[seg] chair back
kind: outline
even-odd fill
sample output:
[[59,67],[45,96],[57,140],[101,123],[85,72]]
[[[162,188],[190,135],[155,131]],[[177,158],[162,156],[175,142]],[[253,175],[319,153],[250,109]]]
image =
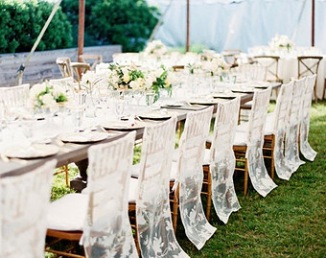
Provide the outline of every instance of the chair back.
[[264,127],[266,120],[267,112],[270,98],[271,88],[260,91],[256,91],[254,94],[252,109],[250,113],[249,118],[247,136],[247,148],[245,156],[247,158],[248,170],[252,185],[257,192],[264,197],[277,186],[270,177],[265,166],[262,148],[264,143]]
[[94,54],[83,54],[78,56],[81,62],[88,63],[90,65],[90,69],[94,71],[97,65],[103,62],[103,58],[102,55]]
[[51,160],[41,166],[23,174],[9,175],[0,179],[0,257],[13,258],[21,257],[40,258],[44,258],[44,251],[46,231],[46,216],[50,199],[52,177],[56,162],[55,160]]
[[303,78],[303,77],[315,74],[318,74],[318,71],[320,63],[323,58],[322,56],[299,56],[297,57],[298,63],[298,78]]
[[28,98],[30,86],[30,84],[22,84],[22,85],[6,87],[0,87],[0,102],[1,102],[7,107],[14,107],[21,106],[25,105]]
[[247,63],[245,64],[240,64],[239,67],[239,71],[244,80],[251,81],[266,81],[267,75],[267,71],[266,67],[261,65],[261,64],[254,63],[252,64]]
[[69,57],[58,57],[56,60],[56,62],[58,66],[62,76],[65,77],[69,77],[73,76],[73,73],[71,67],[71,61]]
[[82,242],[84,246],[86,257],[96,257],[105,254],[105,257],[138,257],[137,252],[133,238],[128,215],[128,196],[130,176],[130,170],[133,158],[133,150],[135,138],[135,132],[132,132],[117,140],[111,142],[90,147],[88,151],[89,163],[88,172],[88,180],[89,198],[87,215],[87,219],[83,231]]
[[241,208],[235,191],[233,180],[233,175],[235,167],[235,156],[233,150],[233,145],[237,124],[240,105],[240,98],[236,98],[227,102],[219,103],[216,115],[214,129],[210,160],[210,171],[212,179],[212,198],[215,210],[220,220],[226,224],[231,213]]
[[202,166],[204,158],[205,142],[208,137],[213,110],[213,105],[203,110],[188,113],[185,123],[183,132],[180,140],[179,151],[179,156],[178,173],[176,181],[179,183],[179,206],[181,219],[188,237],[191,242],[199,249],[203,247],[205,243],[212,235],[215,232],[216,228],[210,225],[205,216],[201,199],[201,192],[203,181],[203,170]]
[[309,76],[306,78],[305,89],[303,95],[302,106],[301,111],[302,109],[302,113],[300,127],[300,151],[305,158],[311,161],[313,161],[317,154],[318,153],[314,150],[313,150],[308,141],[309,130],[310,122],[310,113],[313,91],[314,93],[314,87],[316,82],[317,76],[316,74]]
[[263,132],[264,126],[266,119],[268,108],[270,97],[271,88],[268,88],[268,89],[257,91],[254,94],[253,100],[252,109],[249,116],[248,129],[247,134],[248,132],[248,145],[250,146],[254,146],[259,148],[262,147],[263,143]]
[[188,257],[177,242],[172,225],[171,213],[169,199],[169,177],[171,169],[172,159],[176,134],[176,118],[172,118],[164,122],[147,127],[145,127],[143,139],[141,155],[138,194],[136,201],[136,207],[137,229],[142,257],[161,257],[163,253],[165,257]]
[[261,65],[265,67],[266,69],[266,79],[267,81],[276,82],[280,82],[282,81],[279,76],[278,69],[279,65],[279,61],[280,57],[278,56],[256,55],[258,56],[254,56],[254,59],[256,63]]
[[91,68],[89,64],[88,63],[78,62],[73,62],[70,64],[72,72],[74,79],[78,82],[80,82],[82,78],[82,75],[86,73],[86,72],[91,70]]
[[287,127],[289,111],[290,111],[292,100],[293,86],[294,82],[293,81],[282,85],[279,91],[274,112],[273,122],[273,133],[275,138],[274,143],[274,154],[273,154],[275,170],[279,178],[286,180],[290,178],[292,173],[291,169],[287,166],[287,162],[284,155],[284,144]]
[[291,168],[292,172],[296,171],[300,165],[305,163],[300,159],[299,154],[299,128],[301,121],[301,112],[303,95],[305,90],[305,83],[306,77],[294,81],[292,99],[290,107],[288,120],[286,132],[285,149],[285,157],[287,161],[289,167]]

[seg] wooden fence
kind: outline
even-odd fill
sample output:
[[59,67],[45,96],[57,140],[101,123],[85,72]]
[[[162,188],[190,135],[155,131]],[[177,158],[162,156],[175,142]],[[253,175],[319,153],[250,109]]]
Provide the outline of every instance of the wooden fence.
[[[77,61],[77,48],[72,48],[70,49],[66,49],[34,52],[29,62],[26,66],[23,78],[23,83],[28,83],[33,84],[52,78],[60,78],[61,76],[59,69],[56,63],[56,57],[69,57],[73,61]],[[23,65],[29,53],[18,53],[16,54],[0,54],[0,86],[10,86],[17,85],[17,71],[22,63]],[[112,45],[108,46],[84,47],[84,54],[101,54],[103,57],[103,62],[112,62],[112,54],[121,52],[121,45]]]

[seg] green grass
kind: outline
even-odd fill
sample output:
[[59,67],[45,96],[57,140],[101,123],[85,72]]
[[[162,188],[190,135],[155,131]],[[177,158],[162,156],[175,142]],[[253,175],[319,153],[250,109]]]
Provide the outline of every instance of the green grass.
[[[299,258],[326,257],[326,106],[324,101],[313,105],[311,112],[311,122],[309,142],[318,153],[314,162],[307,161],[287,182],[275,178],[278,187],[265,198],[260,197],[253,189],[249,187],[249,194],[244,198],[241,188],[237,189],[239,201],[242,207],[238,212],[232,214],[227,225],[222,224],[212,209],[211,223],[218,229],[213,237],[208,241],[202,250],[198,251],[189,241],[185,235],[181,222],[178,223],[177,238],[184,250],[192,257],[261,257],[265,258],[272,257],[294,257]],[[65,188],[63,180],[57,180],[54,185],[56,187],[53,195],[57,197],[61,194],[70,191]],[[139,149],[136,154],[139,155]]]

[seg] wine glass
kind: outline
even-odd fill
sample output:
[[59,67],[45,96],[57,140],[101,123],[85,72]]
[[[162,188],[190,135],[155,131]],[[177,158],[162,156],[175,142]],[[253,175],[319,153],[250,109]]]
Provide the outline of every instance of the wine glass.
[[115,99],[115,113],[118,120],[122,120],[121,119],[123,116],[125,109],[125,101],[123,97],[124,96],[121,96]]

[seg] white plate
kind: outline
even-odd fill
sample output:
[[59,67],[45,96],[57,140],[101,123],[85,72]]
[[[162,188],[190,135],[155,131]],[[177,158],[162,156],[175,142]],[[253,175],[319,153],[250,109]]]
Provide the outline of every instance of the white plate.
[[88,143],[101,141],[107,138],[109,135],[108,133],[102,132],[90,131],[92,132],[85,131],[87,132],[79,132],[69,133],[63,134],[59,136],[59,139],[64,142],[81,143]]
[[59,150],[57,146],[49,144],[33,144],[29,146],[14,146],[7,149],[4,153],[7,157],[12,158],[30,159],[37,158],[41,158],[51,156],[56,154]]
[[216,104],[219,102],[215,99],[193,99],[188,102],[192,104],[207,105],[211,105]]
[[145,127],[145,123],[138,121],[132,121],[126,120],[128,121],[107,121],[102,123],[101,126],[106,129],[119,130],[133,130],[140,129]]
[[139,115],[140,118],[145,119],[160,120],[164,120],[168,119],[172,117],[172,114],[168,113],[170,112],[157,111],[156,112],[152,112],[146,113]]

